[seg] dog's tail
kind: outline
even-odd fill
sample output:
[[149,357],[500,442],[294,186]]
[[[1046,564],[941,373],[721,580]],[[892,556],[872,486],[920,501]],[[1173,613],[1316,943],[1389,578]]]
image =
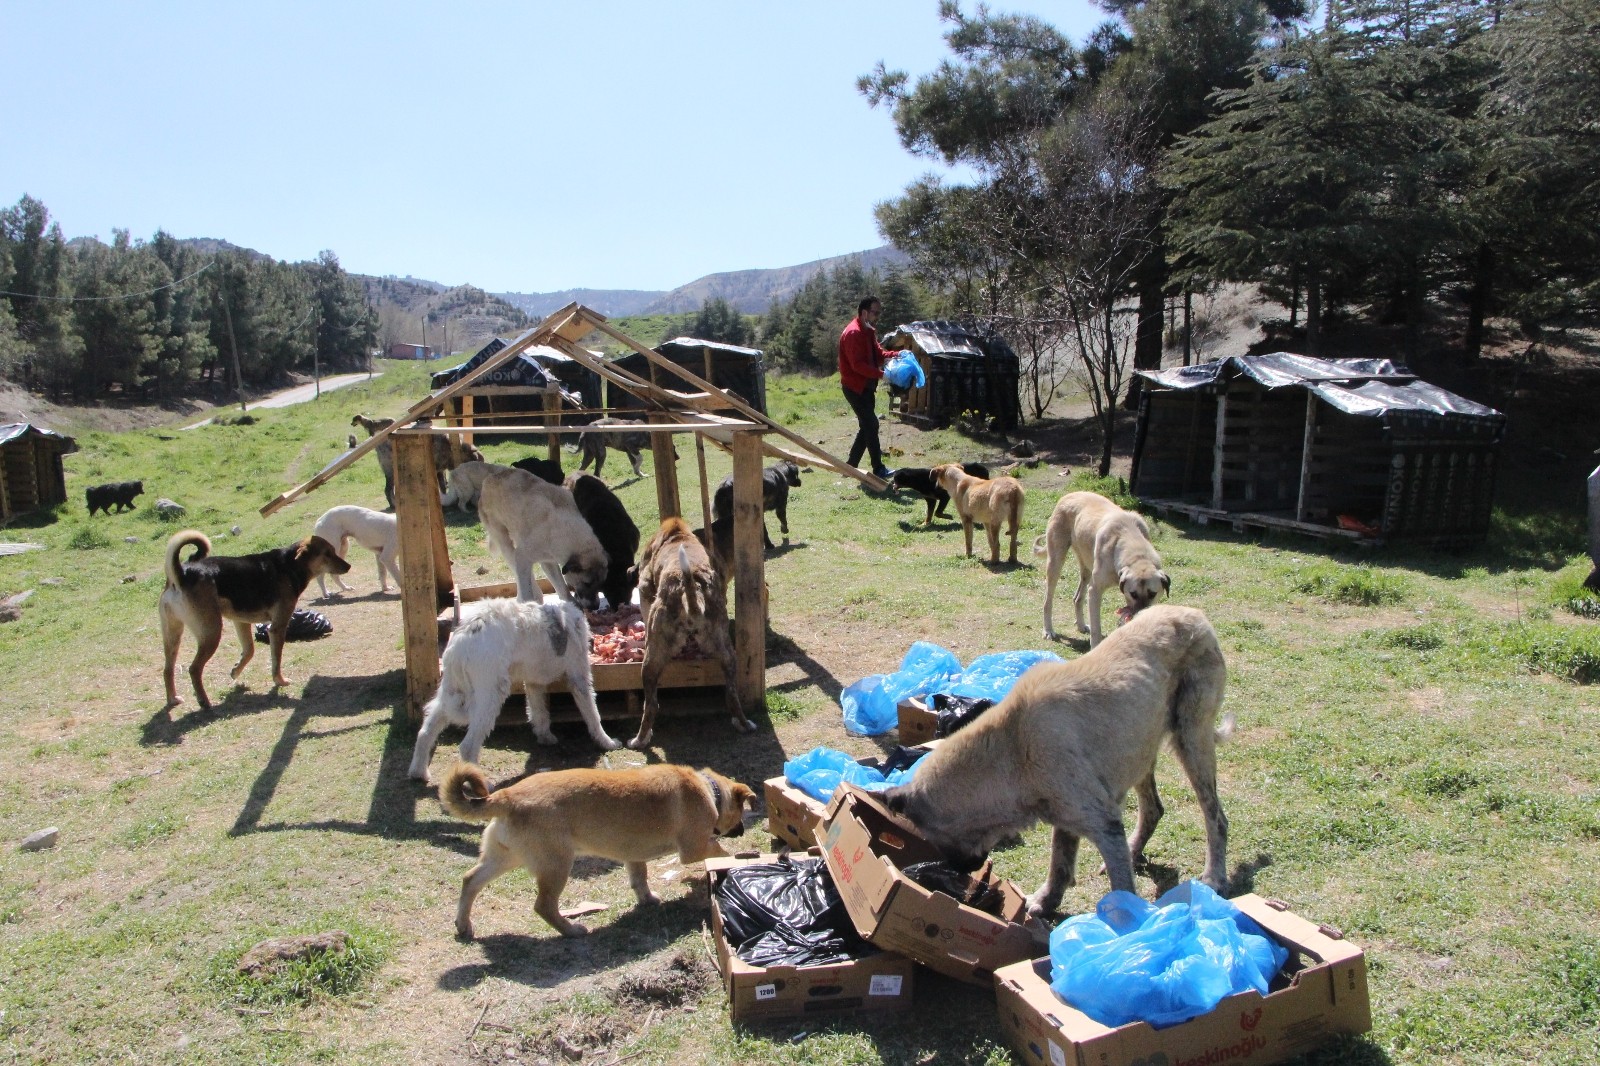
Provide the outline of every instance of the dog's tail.
[[1041,534],[1034,539],[1033,546],[1033,555],[1043,557],[1047,555],[1047,550],[1046,543],[1048,534]]
[[192,529],[178,532],[169,539],[166,550],[164,566],[167,586],[172,587],[180,585],[179,563],[178,556],[183,547],[191,544],[196,545],[198,549],[191,557],[190,561],[206,557],[211,552],[211,543],[203,533]]
[[457,761],[451,768],[439,789],[440,801],[447,812],[460,818],[473,821],[487,821],[496,816],[493,791],[485,775],[479,767],[471,763]]
[[691,617],[697,617],[704,613],[704,603],[697,604],[695,595],[698,584],[694,577],[694,572],[687,554],[686,545],[679,545],[679,563],[680,571],[685,577],[683,584],[686,613]]

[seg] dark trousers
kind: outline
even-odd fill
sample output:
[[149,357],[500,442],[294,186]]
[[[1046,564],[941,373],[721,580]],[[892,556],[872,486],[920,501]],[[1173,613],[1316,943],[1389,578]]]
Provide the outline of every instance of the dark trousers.
[[872,382],[863,392],[856,392],[842,387],[843,394],[858,420],[858,431],[850,449],[847,460],[849,465],[856,466],[865,452],[870,459],[873,472],[883,468],[879,435],[879,423],[874,407],[875,402],[876,382]]

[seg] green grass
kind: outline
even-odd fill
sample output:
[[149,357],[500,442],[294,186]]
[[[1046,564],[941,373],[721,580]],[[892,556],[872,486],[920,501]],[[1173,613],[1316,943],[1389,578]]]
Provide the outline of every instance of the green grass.
[[[258,508],[344,452],[351,414],[398,415],[426,391],[426,365],[397,362],[374,381],[230,424],[77,435],[80,451],[66,458],[69,503],[15,523],[5,539],[39,542],[45,550],[0,558],[0,596],[32,589],[19,620],[0,626],[0,820],[12,841],[50,824],[62,831],[50,852],[0,852],[0,1033],[17,1061],[366,1062],[565,1059],[561,1034],[596,1062],[820,1063],[1007,1062],[991,992],[920,974],[916,1009],[895,1019],[811,1018],[756,1028],[733,1027],[702,942],[703,902],[668,864],[653,865],[662,908],[635,912],[623,870],[581,862],[563,900],[605,903],[585,941],[562,941],[533,916],[531,879],[516,872],[492,884],[477,903],[478,942],[453,940],[457,886],[477,853],[479,829],[442,814],[432,793],[404,779],[415,730],[405,715],[400,615],[396,599],[378,597],[371,554],[353,548],[355,595],[327,605],[333,636],[288,649],[289,689],[269,693],[263,647],[237,687],[225,673],[235,654],[230,632],[207,674],[218,712],[163,711],[156,612],[164,541],[177,527],[201,528],[226,555],[290,543],[335,503],[383,507],[380,473],[370,459],[268,518]],[[1230,662],[1227,704],[1239,727],[1219,756],[1220,791],[1229,816],[1232,889],[1277,897],[1368,950],[1375,1031],[1305,1058],[1304,1063],[1566,1063],[1600,1056],[1600,948],[1591,919],[1600,905],[1600,624],[1588,611],[1580,517],[1558,511],[1497,514],[1488,544],[1465,554],[1351,549],[1284,533],[1256,536],[1146,517],[1179,602],[1207,611]],[[790,541],[766,557],[768,690],[759,733],[735,738],[714,695],[705,715],[662,719],[653,757],[712,767],[753,785],[780,772],[783,759],[818,745],[877,755],[895,739],[844,735],[838,688],[895,667],[916,638],[947,646],[964,662],[988,651],[1042,647],[1042,568],[1028,551],[1061,493],[1089,488],[1133,505],[1118,479],[1093,479],[1051,455],[1015,471],[1028,490],[1017,568],[965,558],[957,522],[921,529],[921,500],[864,492],[855,481],[812,467],[790,499]],[[1200,868],[1205,840],[1193,795],[1174,760],[1163,753],[1157,773],[1167,810],[1138,883],[1146,897]],[[773,375],[767,401],[775,420],[839,455],[854,431],[833,379]],[[240,953],[256,940],[337,926],[356,937],[354,955],[248,985],[233,972]],[[496,730],[483,757],[495,776],[602,762],[579,728],[558,724],[559,747],[537,748],[523,726]],[[1003,465],[1001,443],[883,423],[892,466],[972,458]],[[464,584],[505,578],[473,515],[446,514],[447,546]],[[995,858],[1000,872],[1031,889],[1044,874],[1050,834],[1037,827]],[[134,512],[86,517],[82,486],[139,477],[147,487]],[[633,479],[613,456],[607,478],[646,531],[656,516],[656,478]],[[698,519],[701,480],[692,439],[679,439],[681,501]],[[1065,909],[1090,909],[1107,887],[1086,852]],[[544,449],[526,436],[485,445],[496,462]],[[728,456],[706,448],[707,486],[730,471]],[[154,515],[161,495],[188,508],[179,526]],[[1058,592],[1057,625],[1068,617],[1071,581]]]

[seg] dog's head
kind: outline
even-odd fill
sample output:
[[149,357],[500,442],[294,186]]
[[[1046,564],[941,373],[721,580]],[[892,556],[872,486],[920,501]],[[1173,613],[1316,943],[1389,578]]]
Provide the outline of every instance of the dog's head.
[[599,595],[605,583],[608,567],[606,554],[597,548],[593,551],[586,550],[573,553],[562,566],[561,573],[574,601],[586,611],[599,610]]
[[936,849],[947,864],[961,873],[970,873],[978,869],[987,859],[990,852],[1014,827],[1010,826],[986,826],[975,823],[971,818],[979,804],[963,804],[959,810],[935,811],[927,794],[918,792],[912,786],[902,785],[879,792],[878,797],[888,810],[909,822],[926,841]]
[[936,486],[930,468],[901,467],[895,470],[889,480],[891,487],[898,490],[924,492]]
[[142,481],[133,481],[128,483],[128,490],[127,494],[130,499],[144,493]]
[[702,769],[701,774],[718,784],[721,794],[721,805],[718,811],[714,836],[733,837],[742,835],[744,831],[744,814],[747,809],[753,809],[756,805],[756,794],[746,786],[708,769]]
[[801,481],[797,464],[791,461],[785,460],[774,465],[773,469],[780,473],[784,481],[792,487],[801,487]]
[[1117,613],[1123,621],[1127,621],[1144,609],[1154,604],[1163,593],[1170,593],[1170,577],[1153,562],[1140,561],[1123,568],[1118,574],[1119,586],[1125,600],[1125,607]]
[[929,473],[935,485],[953,494],[955,487],[963,473],[959,465],[955,464],[941,464],[930,468]]
[[312,575],[342,575],[349,572],[350,564],[339,556],[333,544],[319,535],[314,534],[297,543],[295,547],[294,558],[308,567]]

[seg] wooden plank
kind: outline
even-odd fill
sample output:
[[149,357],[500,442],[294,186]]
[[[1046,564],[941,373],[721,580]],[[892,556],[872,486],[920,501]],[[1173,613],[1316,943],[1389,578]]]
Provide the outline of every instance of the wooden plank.
[[[440,538],[444,532],[431,445],[426,436],[406,434],[394,439],[396,507],[400,559],[404,647],[407,687],[407,712],[411,721],[420,723],[423,706],[436,690],[440,681],[437,620],[440,576],[437,572],[435,524]],[[445,582],[451,581],[446,558]]]
[[765,706],[765,643],[766,619],[762,593],[764,589],[763,504],[760,435],[752,431],[736,434],[733,443],[733,478],[735,632],[736,690],[747,714]]
[[699,480],[702,521],[701,526],[709,531],[713,518],[711,499],[706,462],[705,435],[698,432],[695,436],[696,455]]
[[1223,392],[1218,395],[1216,403],[1216,419],[1213,446],[1212,499],[1212,508],[1221,510],[1224,495],[1224,472],[1223,468],[1224,448],[1228,410],[1228,392]]
[[[658,511],[661,519],[682,515],[677,476],[675,448],[671,434],[660,431],[652,431],[650,436],[658,501]],[[648,541],[649,532],[642,532],[642,537]]]

